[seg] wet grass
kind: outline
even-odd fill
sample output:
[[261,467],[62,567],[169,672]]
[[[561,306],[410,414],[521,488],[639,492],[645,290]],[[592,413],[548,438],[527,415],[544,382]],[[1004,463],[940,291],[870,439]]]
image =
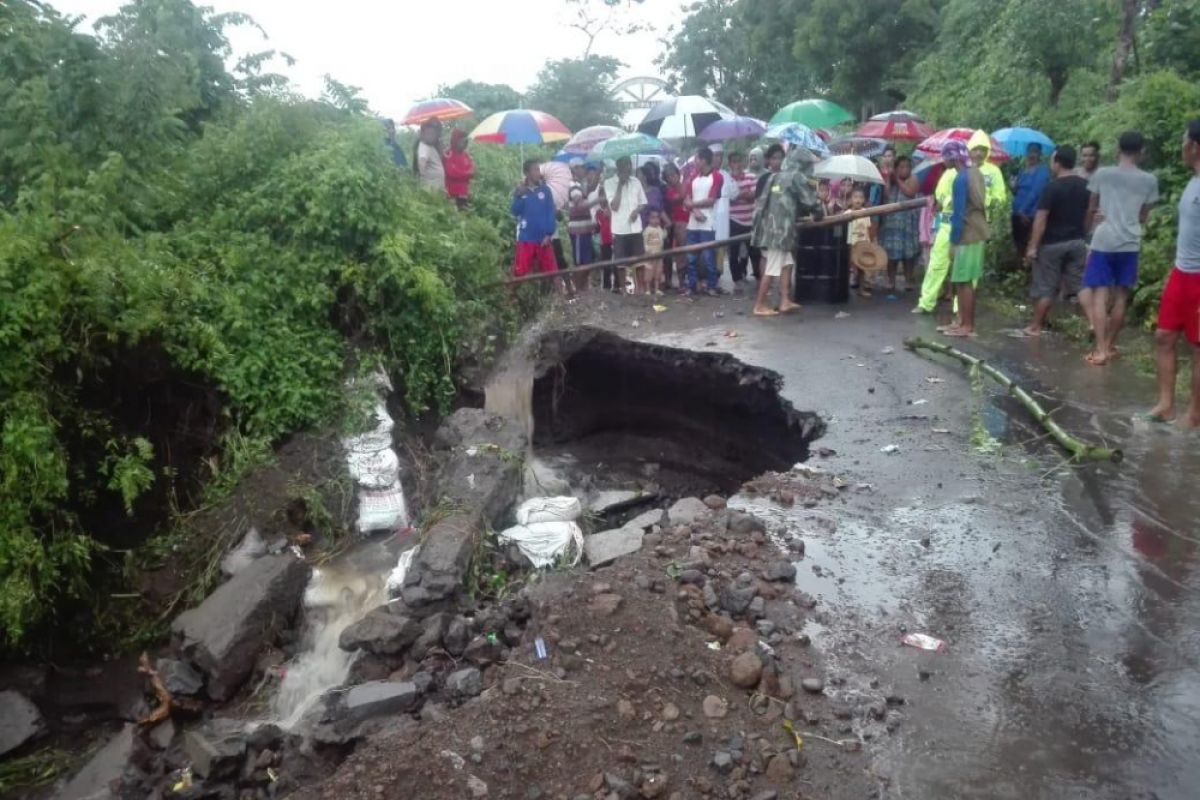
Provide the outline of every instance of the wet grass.
[[0,764],[0,795],[6,796],[19,790],[29,790],[48,785],[70,770],[75,764],[75,757],[63,750],[55,748],[44,748],[26,756],[7,760]]

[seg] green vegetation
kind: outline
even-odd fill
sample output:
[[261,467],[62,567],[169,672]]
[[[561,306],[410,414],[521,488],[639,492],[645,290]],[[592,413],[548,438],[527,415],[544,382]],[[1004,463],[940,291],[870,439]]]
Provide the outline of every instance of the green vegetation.
[[199,8],[184,0],[139,0],[99,23],[97,36],[87,35],[42,3],[14,0],[0,7],[0,286],[0,626],[4,647],[25,647],[71,597],[95,603],[95,563],[139,544],[175,502],[183,510],[221,497],[251,467],[269,457],[271,444],[296,430],[331,424],[344,400],[343,381],[365,357],[389,370],[414,416],[444,409],[455,393],[455,368],[516,322],[518,313],[487,287],[504,275],[512,238],[506,198],[519,171],[517,152],[479,148],[474,211],[464,214],[419,190],[411,176],[394,168],[380,129],[352,88],[331,80],[320,103],[295,97],[283,79],[267,71],[273,53],[254,54],[227,70],[230,49],[223,31],[249,19]]

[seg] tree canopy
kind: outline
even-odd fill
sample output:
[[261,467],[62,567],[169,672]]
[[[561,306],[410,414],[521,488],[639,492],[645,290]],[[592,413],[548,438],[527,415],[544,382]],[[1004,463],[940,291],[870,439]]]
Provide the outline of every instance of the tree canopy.
[[436,96],[452,98],[460,101],[472,108],[477,119],[481,120],[499,111],[521,107],[524,97],[516,90],[506,84],[494,84],[470,80],[464,80],[452,85],[443,85],[437,89]]
[[599,124],[618,124],[621,114],[620,107],[612,97],[611,92],[622,63],[613,57],[592,55],[584,58],[548,61],[538,74],[537,80],[528,92],[527,102],[530,107],[552,114],[573,130]]

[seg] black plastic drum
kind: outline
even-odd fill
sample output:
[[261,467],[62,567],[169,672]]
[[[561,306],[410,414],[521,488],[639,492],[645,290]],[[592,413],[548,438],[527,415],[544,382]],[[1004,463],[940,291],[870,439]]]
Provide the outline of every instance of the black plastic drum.
[[796,260],[794,298],[797,303],[814,303],[843,304],[849,302],[849,249],[846,242],[848,229],[846,224],[826,227],[802,229],[798,233]]

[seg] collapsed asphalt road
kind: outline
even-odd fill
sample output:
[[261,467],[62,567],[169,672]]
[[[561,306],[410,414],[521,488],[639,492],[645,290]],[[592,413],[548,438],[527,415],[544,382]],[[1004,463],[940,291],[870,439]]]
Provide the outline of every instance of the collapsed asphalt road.
[[[833,521],[817,510],[786,512],[789,523],[809,544],[796,584],[825,601],[831,626],[810,623],[812,636],[852,696],[864,675],[877,674],[908,699],[908,720],[901,734],[875,750],[874,770],[895,798],[1187,798],[1200,778],[1200,634],[1200,579],[1195,572],[1200,498],[1192,487],[1200,459],[1196,438],[1132,421],[1152,392],[1150,379],[1121,362],[1103,371],[1082,366],[1082,350],[1060,340],[1015,341],[996,331],[964,345],[1050,398],[1071,400],[1055,417],[1082,438],[1124,447],[1126,463],[1071,469],[1020,409],[989,393],[974,392],[961,366],[904,351],[904,336],[932,334],[933,320],[912,317],[903,302],[854,304],[841,319],[831,307],[813,306],[797,317],[763,320],[750,317],[748,299],[690,302],[669,298],[660,313],[639,298],[592,297],[578,302],[574,314],[633,338],[701,350],[721,350],[784,375],[784,397],[825,417],[829,431],[818,444],[837,453],[816,463],[860,484],[861,501]],[[898,645],[904,631],[929,633],[949,642],[946,653],[927,653]]]

